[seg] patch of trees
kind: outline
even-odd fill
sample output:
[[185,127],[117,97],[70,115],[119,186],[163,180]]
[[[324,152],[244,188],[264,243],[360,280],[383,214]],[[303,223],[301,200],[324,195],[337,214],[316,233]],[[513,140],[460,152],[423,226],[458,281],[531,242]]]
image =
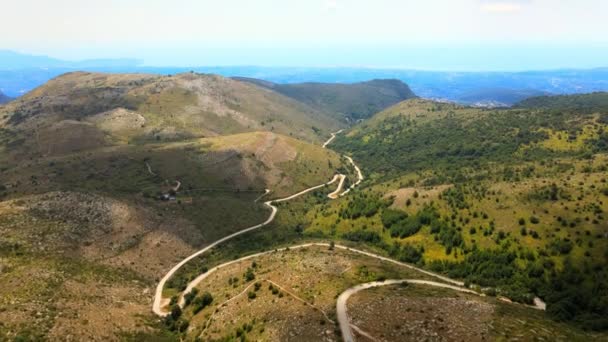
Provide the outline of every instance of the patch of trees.
[[443,192],[442,197],[448,204],[452,209],[457,210],[467,209],[470,207],[466,201],[465,197],[465,193],[462,185],[458,185],[448,189]]
[[566,191],[562,188],[558,186],[554,183],[550,184],[552,185],[547,185],[540,188],[534,189],[529,192],[528,197],[529,200],[542,201],[547,201],[570,200],[572,196]]
[[356,242],[366,242],[372,244],[377,244],[382,241],[381,237],[377,232],[365,230],[358,230],[354,231],[348,232],[342,235],[344,239]]
[[424,249],[422,246],[414,246],[410,244],[400,244],[399,242],[395,241],[388,251],[391,257],[400,261],[405,262],[416,264],[420,264],[423,263],[423,259]]
[[534,281],[530,281],[523,268],[519,267],[516,262],[517,257],[516,253],[505,250],[485,250],[475,249],[465,256],[465,260],[461,262],[437,261],[431,262],[429,265],[433,271],[445,273],[451,277],[463,279],[468,283],[474,283],[484,287],[492,287],[497,288],[499,293],[508,297],[515,301],[527,303],[532,303],[534,297],[533,293]]
[[[585,263],[582,267],[574,264],[567,258],[562,272],[553,274],[547,284],[545,299],[547,306],[547,314],[557,321],[568,321],[573,322],[586,329],[601,331],[608,331],[608,273],[605,264],[598,263],[594,265]],[[591,279],[588,275],[592,275]]]
[[404,238],[416,234],[422,227],[430,225],[433,221],[438,219],[438,215],[435,210],[435,209],[429,206],[425,206],[425,207],[412,216],[408,216],[406,213],[389,209],[385,209],[381,215],[381,219],[385,228],[389,229],[391,236],[394,237]]
[[373,217],[380,209],[388,207],[391,203],[391,201],[380,198],[380,196],[376,194],[358,193],[350,200],[347,206],[340,211],[340,217],[347,219],[356,219],[360,217]]
[[573,248],[573,244],[570,240],[570,239],[565,238],[563,239],[557,239],[552,241],[548,246],[549,250],[552,255],[566,255],[570,253],[570,252]]

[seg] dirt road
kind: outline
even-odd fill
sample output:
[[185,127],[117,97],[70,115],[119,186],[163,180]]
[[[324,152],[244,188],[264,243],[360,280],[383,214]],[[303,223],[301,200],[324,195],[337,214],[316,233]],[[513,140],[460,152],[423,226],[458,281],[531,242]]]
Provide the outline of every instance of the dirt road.
[[479,295],[477,292],[461,287],[432,281],[413,279],[403,279],[399,280],[394,280],[378,281],[361,284],[350,288],[345,291],[338,297],[336,306],[338,322],[342,333],[342,336],[345,342],[354,342],[355,340],[347,312],[347,300],[353,295],[363,290],[375,287],[400,284],[405,283],[419,284],[438,287],[446,288],[461,292]]

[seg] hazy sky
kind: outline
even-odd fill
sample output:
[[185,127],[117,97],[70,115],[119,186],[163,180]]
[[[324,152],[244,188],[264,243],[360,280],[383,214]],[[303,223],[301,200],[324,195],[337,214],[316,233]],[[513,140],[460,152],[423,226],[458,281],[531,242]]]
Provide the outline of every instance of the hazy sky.
[[0,14],[0,48],[70,59],[113,57],[141,58],[149,65],[213,65],[354,66],[397,67],[427,69],[527,69],[608,66],[608,1],[602,0],[234,0],[3,0]]

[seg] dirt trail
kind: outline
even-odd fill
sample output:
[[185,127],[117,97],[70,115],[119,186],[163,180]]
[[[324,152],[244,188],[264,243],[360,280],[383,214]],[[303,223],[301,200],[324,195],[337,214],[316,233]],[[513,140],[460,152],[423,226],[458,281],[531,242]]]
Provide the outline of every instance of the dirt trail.
[[[186,258],[171,269],[160,281],[156,289],[153,306],[153,312],[162,318],[170,313],[162,308],[170,301],[162,297],[162,292],[165,284],[183,265],[220,244],[235,237],[265,226],[273,221],[278,210],[273,204],[291,200],[307,193],[339,181],[338,189],[327,196],[332,200],[345,195],[361,183],[364,178],[360,169],[349,156],[344,156],[354,167],[357,173],[358,180],[345,191],[338,195],[342,188],[346,175],[336,174],[331,181],[309,188],[285,198],[268,201],[263,203],[272,210],[268,219],[262,223],[239,231],[214,242]],[[464,287],[464,283],[417,267],[412,265],[368,252],[336,244],[334,248],[346,250],[415,270],[445,282],[441,283],[432,281],[414,279],[396,280],[389,280],[382,282],[375,282],[358,285],[343,292],[338,299],[337,304],[338,321],[345,341],[349,342],[354,340],[350,323],[348,317],[346,307],[347,300],[352,294],[368,288],[406,282],[447,288],[466,293],[479,294]],[[279,251],[298,249],[313,246],[320,246],[331,247],[327,243],[309,243],[300,245],[257,253],[224,263],[215,267],[200,275],[189,283],[186,289],[180,295],[178,306],[183,307],[185,303],[184,296],[209,276],[221,268],[243,261]],[[535,298],[535,308],[544,310],[545,306],[541,299]],[[323,144],[324,149],[334,140],[336,135],[343,131],[333,132],[331,138]],[[372,337],[362,331],[360,333],[371,339]],[[268,194],[271,190],[267,191],[255,201]]]
[[[331,181],[304,190],[285,198],[264,202],[264,204],[272,210],[267,220],[262,223],[244,229],[229,235],[214,242],[202,249],[184,259],[170,270],[159,282],[156,289],[153,306],[154,313],[160,316],[165,316],[169,313],[162,308],[167,301],[163,299],[162,295],[163,289],[167,281],[184,265],[193,259],[206,252],[218,245],[226,241],[238,236],[265,226],[271,223],[274,219],[278,210],[279,209],[272,204],[290,200],[298,197],[310,192],[332,184],[340,178],[339,175],[335,175]],[[184,293],[188,293],[191,289],[190,285]],[[183,300],[183,293],[180,301],[180,305],[182,304]]]
[[331,137],[321,146],[324,148],[325,148],[336,138],[337,134],[339,134],[344,131],[343,130],[339,130],[339,131],[332,133],[331,132]]
[[[359,328],[353,329],[351,325],[347,312],[347,300],[353,295],[363,290],[375,287],[408,283],[425,285],[446,288],[461,292],[479,295],[479,293],[462,287],[432,281],[413,279],[402,279],[400,280],[391,280],[371,282],[357,285],[346,290],[338,297],[336,306],[338,322],[345,342],[354,342],[355,340],[353,333],[353,330],[360,330]],[[370,336],[367,333],[361,332],[369,338],[374,339]]]
[[337,189],[333,192],[328,195],[329,198],[332,199],[336,199],[340,197],[341,196],[341,192],[346,178],[346,176],[341,174],[339,175],[340,179]]
[[[279,251],[283,251],[299,249],[315,246],[325,247],[329,248],[331,244],[323,243],[309,243],[305,244],[293,246],[280,249],[274,249],[267,251],[257,253],[227,262],[212,268],[205,273],[200,275],[189,283],[184,291],[180,296],[178,303],[182,308],[185,303],[184,295],[188,293],[194,288],[198,286],[201,282],[218,270],[224,267],[237,263]],[[372,253],[356,249],[341,245],[334,245],[334,248],[348,251],[366,256],[415,270],[438,279],[452,284],[458,286],[464,286],[462,282],[448,278],[432,272],[424,270],[415,266],[388,258]],[[169,311],[164,311],[160,305],[162,298],[162,287],[157,287],[157,295],[155,298],[155,305],[158,300],[159,306],[154,308],[154,312],[160,316],[166,316]],[[174,267],[175,271],[179,268],[196,256],[213,247],[212,245],[203,250],[196,253],[192,256],[186,259]],[[165,276],[167,279],[171,277]]]

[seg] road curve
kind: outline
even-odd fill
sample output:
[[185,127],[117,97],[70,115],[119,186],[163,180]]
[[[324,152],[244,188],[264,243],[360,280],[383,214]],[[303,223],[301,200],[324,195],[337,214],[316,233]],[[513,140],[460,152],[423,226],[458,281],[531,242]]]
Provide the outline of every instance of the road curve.
[[[221,264],[212,268],[191,281],[180,296],[178,303],[182,308],[185,303],[183,296],[188,293],[197,286],[204,280],[218,270],[224,267],[237,263],[269,254],[273,253],[277,251],[282,251],[300,249],[315,246],[325,247],[329,248],[331,244],[325,243],[309,243],[266,251],[253,254]],[[388,258],[372,253],[356,249],[341,245],[334,245],[334,248],[344,250],[363,255],[400,266],[412,269],[446,282],[459,286],[463,286],[462,282],[428,271],[422,269],[415,266]],[[160,316],[166,316],[168,312],[163,311],[161,306],[153,312]],[[162,298],[162,289],[160,287],[161,295],[156,297],[155,298],[155,303],[157,298],[159,298],[159,305]],[[205,251],[209,249],[208,246]],[[199,251],[197,255],[200,255]]]
[[335,139],[337,134],[339,134],[344,131],[343,130],[339,130],[339,131],[332,133],[331,132],[331,137],[321,146],[324,148],[325,148]]
[[[272,210],[268,219],[262,223],[244,229],[229,235],[214,242],[184,259],[165,274],[156,287],[153,305],[153,312],[159,316],[164,317],[169,313],[162,309],[166,303],[163,299],[162,294],[165,284],[180,268],[193,259],[208,251],[219,244],[245,233],[258,229],[267,225],[273,221],[279,208],[273,206],[273,203],[279,203],[293,199],[315,190],[331,184],[339,180],[340,182],[337,192],[341,189],[346,176],[341,174],[336,174],[331,181],[304,190],[288,197],[264,202],[264,204]],[[343,196],[362,181],[363,177],[360,170],[351,158],[346,157],[357,170],[359,178],[357,182],[349,187],[349,189],[338,196]],[[341,131],[331,133],[331,137],[323,144],[323,148],[330,144]],[[181,295],[180,306],[183,300],[183,294],[187,293],[193,288],[189,286]],[[337,198],[334,191],[329,195],[333,195],[332,199]],[[149,172],[152,172],[150,165],[146,162]],[[205,275],[203,274],[196,279],[198,279]],[[264,195],[270,192],[268,189]],[[261,195],[256,201],[263,197]]]
[[339,324],[343,339],[346,342],[353,342],[355,341],[347,311],[347,301],[352,295],[363,290],[375,287],[400,284],[405,283],[419,284],[445,288],[467,293],[479,295],[477,292],[461,287],[432,281],[413,279],[402,279],[398,280],[388,280],[371,282],[357,285],[348,289],[341,293],[337,300],[336,308],[337,312],[337,319]]
[[[268,201],[263,203],[272,210],[267,220],[262,223],[249,227],[224,237],[210,244],[204,248],[192,254],[173,267],[158,283],[155,293],[153,305],[153,312],[158,315],[163,317],[167,315],[169,312],[162,310],[163,304],[162,292],[166,283],[181,267],[193,259],[222,243],[235,237],[260,228],[270,224],[274,219],[278,210],[279,209],[272,204],[287,201],[293,199],[320,188],[330,185],[340,179],[341,175],[335,175],[332,180],[326,183],[311,187],[285,198]],[[187,293],[191,289],[187,289]]]
[[364,178],[362,173],[360,169],[354,162],[352,158],[348,156],[344,157],[352,164],[355,169],[357,173],[357,180],[358,181],[353,184],[345,191],[338,196],[342,197],[348,193],[362,182]]
[[341,174],[339,175],[340,179],[338,186],[335,191],[329,194],[328,197],[331,199],[335,199],[339,198],[342,194],[341,194],[346,177],[346,176]]

